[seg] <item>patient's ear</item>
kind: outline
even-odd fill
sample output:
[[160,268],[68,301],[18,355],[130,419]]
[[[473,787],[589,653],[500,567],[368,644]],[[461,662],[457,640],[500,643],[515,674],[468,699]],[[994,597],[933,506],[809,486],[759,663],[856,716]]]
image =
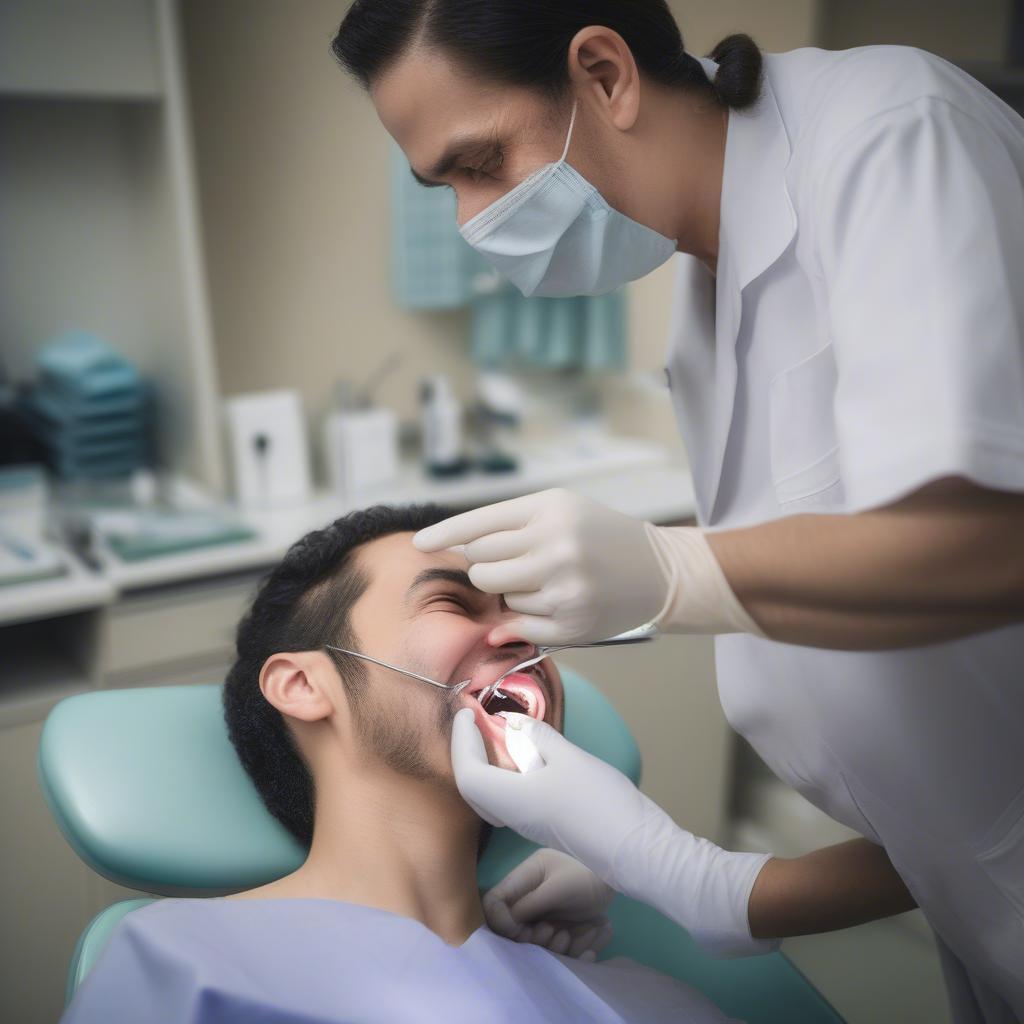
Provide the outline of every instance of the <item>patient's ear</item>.
[[260,676],[260,687],[266,699],[281,713],[296,719],[309,722],[317,721],[329,716],[334,708],[322,684],[322,678],[325,667],[319,662],[326,657],[318,652],[287,652],[273,655],[264,663]]

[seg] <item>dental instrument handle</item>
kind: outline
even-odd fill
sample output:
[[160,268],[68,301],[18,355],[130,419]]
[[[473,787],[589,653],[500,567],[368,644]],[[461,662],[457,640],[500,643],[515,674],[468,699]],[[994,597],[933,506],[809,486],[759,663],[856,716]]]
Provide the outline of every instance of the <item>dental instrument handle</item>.
[[652,621],[635,628],[602,640],[586,643],[575,643],[547,647],[538,645],[538,655],[517,664],[504,673],[481,693],[478,699],[482,705],[491,699],[507,676],[537,664],[552,654],[571,649],[625,645],[646,642],[654,639],[658,631],[657,627]]
[[658,632],[658,627],[652,620],[634,628],[615,635],[611,637],[588,644],[578,646],[600,646],[626,644],[654,639]]
[[390,669],[406,676],[445,690],[460,690],[471,683],[471,678],[456,684],[447,684],[405,669],[400,668],[383,661],[364,654],[328,644],[324,646],[328,649],[344,653],[370,661],[382,667]]

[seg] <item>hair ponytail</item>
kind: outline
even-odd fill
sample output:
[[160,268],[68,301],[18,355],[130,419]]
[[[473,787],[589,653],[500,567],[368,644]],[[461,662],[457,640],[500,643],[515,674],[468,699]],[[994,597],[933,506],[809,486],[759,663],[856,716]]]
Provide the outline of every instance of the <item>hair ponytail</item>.
[[333,53],[342,66],[369,88],[373,81],[414,43],[437,47],[482,79],[532,88],[554,97],[563,96],[570,85],[566,52],[575,33],[589,25],[602,25],[621,34],[642,73],[660,85],[701,93],[730,108],[741,109],[754,103],[760,91],[762,61],[759,49],[748,35],[731,35],[717,45],[710,56],[720,67],[712,84],[697,59],[685,51],[683,39],[666,0],[353,0],[332,44]]
[[730,109],[743,109],[754,104],[760,95],[763,64],[761,52],[750,36],[743,34],[734,34],[725,38],[714,47],[709,56],[719,65],[713,84],[719,100]]

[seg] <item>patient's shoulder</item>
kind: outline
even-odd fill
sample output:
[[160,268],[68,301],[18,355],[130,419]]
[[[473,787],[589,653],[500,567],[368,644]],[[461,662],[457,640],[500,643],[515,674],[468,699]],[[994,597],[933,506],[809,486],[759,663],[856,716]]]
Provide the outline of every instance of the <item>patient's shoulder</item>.
[[127,914],[113,931],[102,953],[81,985],[62,1019],[62,1024],[103,1024],[115,1020],[130,1020],[135,1024],[148,1024],[171,1019],[200,1020],[197,1008],[204,990],[204,983],[200,976],[224,935],[208,925],[213,917],[205,905],[209,901],[168,899],[157,901]]
[[177,929],[206,928],[230,921],[232,914],[224,909],[225,900],[214,898],[165,898],[157,900],[126,915],[119,924],[118,930],[132,932],[138,935],[166,933]]
[[684,1020],[693,1024],[740,1024],[727,1016],[698,990],[671,976],[625,957],[617,957],[597,962],[587,962],[559,955],[559,960],[585,985],[627,1020],[668,1021]]
[[220,959],[232,959],[230,951],[245,952],[253,944],[259,944],[260,938],[278,930],[285,910],[280,903],[267,900],[231,901],[221,898],[164,898],[156,901],[126,915],[112,934],[135,945],[157,948],[161,953],[178,960],[201,959],[209,955],[211,949],[218,951]]

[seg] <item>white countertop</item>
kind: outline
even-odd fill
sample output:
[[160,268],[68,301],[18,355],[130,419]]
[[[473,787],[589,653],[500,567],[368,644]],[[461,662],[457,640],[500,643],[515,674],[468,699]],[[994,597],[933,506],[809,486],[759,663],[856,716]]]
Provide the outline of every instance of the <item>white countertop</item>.
[[0,624],[7,624],[73,613],[104,605],[115,599],[117,591],[111,581],[103,575],[89,570],[71,551],[64,551],[67,572],[63,575],[33,582],[0,587]]
[[695,507],[691,478],[687,467],[673,460],[667,450],[654,442],[617,438],[548,446],[522,455],[518,471],[504,474],[475,474],[443,480],[427,476],[420,465],[405,465],[397,481],[350,499],[323,492],[302,505],[266,510],[244,509],[243,518],[258,533],[257,539],[131,563],[122,561],[109,550],[99,549],[102,572],[92,573],[72,557],[72,572],[60,578],[0,590],[0,624],[42,618],[109,604],[125,592],[255,569],[277,562],[290,545],[310,530],[322,527],[353,510],[375,504],[440,503],[459,508],[469,508],[556,486],[566,486],[637,518],[668,522],[693,516]]

